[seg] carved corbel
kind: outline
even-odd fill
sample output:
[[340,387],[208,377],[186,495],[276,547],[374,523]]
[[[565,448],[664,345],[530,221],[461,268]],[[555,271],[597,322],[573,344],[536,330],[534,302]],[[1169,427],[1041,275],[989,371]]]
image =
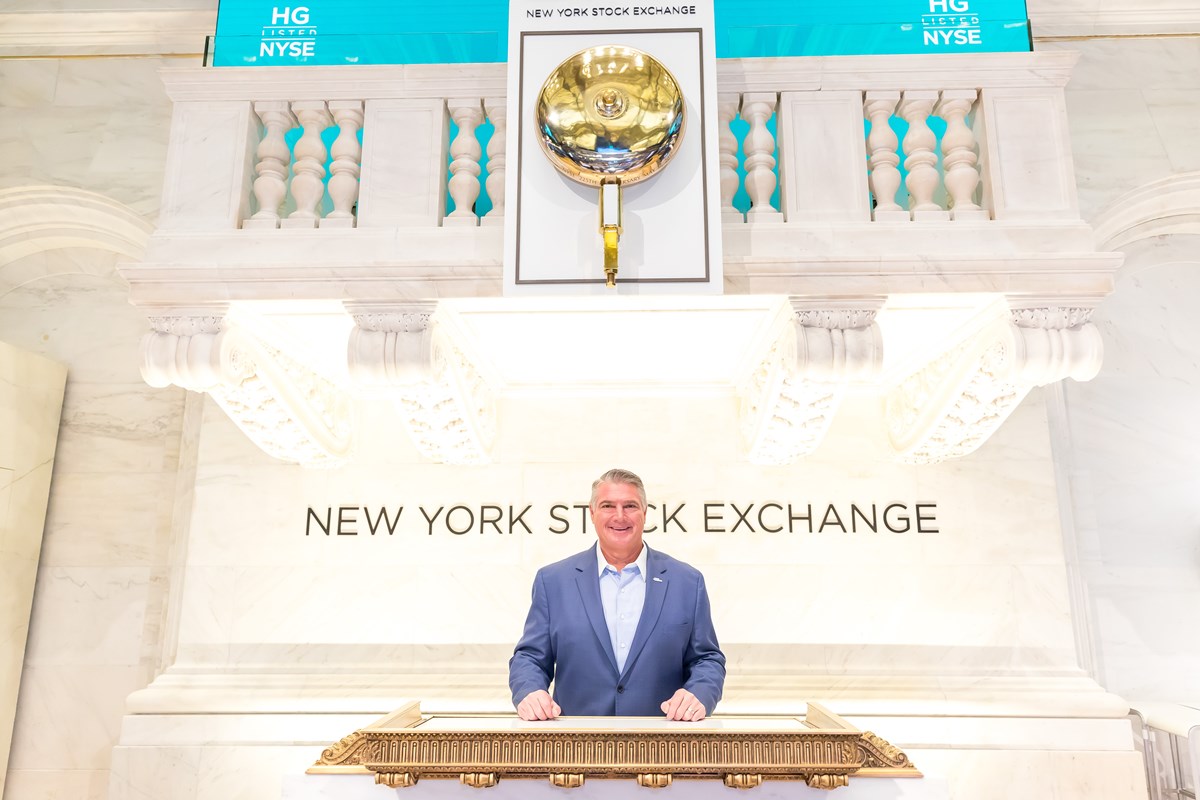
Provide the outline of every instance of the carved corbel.
[[349,336],[348,363],[350,378],[361,388],[390,390],[398,386],[414,386],[430,380],[433,374],[430,321],[437,303],[411,303],[403,309],[379,310],[352,310],[356,325]]
[[815,308],[800,298],[793,298],[791,317],[781,325],[765,356],[756,365],[740,391],[742,430],[748,444],[750,462],[783,466],[813,452],[821,443],[841,402],[847,384],[872,377],[882,364],[882,336],[874,319],[881,302],[870,299],[842,308]]
[[1102,341],[1098,330],[1090,321],[1089,307],[1017,308],[966,342],[960,343],[903,380],[889,392],[884,405],[891,444],[903,463],[932,463],[972,453],[992,435],[1032,389],[1069,377],[1084,382],[1097,375],[1102,361]]
[[815,789],[830,790],[843,787],[848,786],[849,782],[849,776],[844,774],[823,774],[815,773],[807,776],[805,780],[808,786]]
[[435,462],[454,464],[477,464],[490,462],[488,451],[495,436],[494,398],[489,386],[462,351],[431,321],[436,304],[431,301],[384,309],[359,307],[351,310],[357,325],[350,335],[348,359],[351,377],[362,390],[393,398],[401,420],[420,453]]
[[352,436],[351,401],[345,393],[298,362],[239,327],[227,324],[222,315],[204,313],[156,316],[149,319],[153,330],[144,336],[141,347],[141,372],[146,382],[153,387],[179,386],[188,390],[209,394],[233,421],[262,450],[275,458],[314,467],[331,467],[343,465],[350,452]]
[[740,789],[749,789],[756,788],[762,785],[763,781],[763,775],[754,773],[729,773],[724,776],[723,782],[726,787]]
[[384,785],[390,788],[410,788],[414,786],[418,783],[419,778],[416,774],[409,772],[377,772],[375,778],[376,785]]

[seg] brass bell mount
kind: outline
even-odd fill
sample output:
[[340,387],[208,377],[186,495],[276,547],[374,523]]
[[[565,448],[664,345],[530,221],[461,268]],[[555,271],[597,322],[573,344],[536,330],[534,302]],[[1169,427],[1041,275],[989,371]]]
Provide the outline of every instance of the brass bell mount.
[[621,187],[645,180],[664,168],[680,146],[685,127],[685,107],[679,84],[664,64],[643,51],[623,45],[603,45],[582,50],[561,63],[544,82],[535,106],[538,141],[549,160],[561,174],[582,184],[599,187],[600,229],[603,239],[606,286],[614,288],[618,269],[618,243],[622,232]]

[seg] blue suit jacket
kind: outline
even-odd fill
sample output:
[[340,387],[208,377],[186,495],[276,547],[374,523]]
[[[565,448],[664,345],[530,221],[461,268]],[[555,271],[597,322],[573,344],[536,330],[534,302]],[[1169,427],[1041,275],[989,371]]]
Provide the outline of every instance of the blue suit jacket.
[[698,570],[665,554],[647,548],[647,581],[644,607],[622,674],[618,672],[601,603],[596,554],[596,544],[590,549],[540,569],[534,581],[531,606],[523,634],[508,665],[514,706],[533,690],[548,690],[553,681],[553,696],[565,715],[660,716],[660,705],[682,687],[692,692],[711,714],[721,696],[726,666],[711,620],[710,605],[703,578]]

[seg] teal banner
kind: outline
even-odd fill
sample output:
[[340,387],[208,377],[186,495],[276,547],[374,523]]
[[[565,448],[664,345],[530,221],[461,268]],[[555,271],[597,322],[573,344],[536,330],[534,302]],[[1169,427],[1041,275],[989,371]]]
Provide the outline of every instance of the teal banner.
[[[208,63],[218,66],[256,66],[503,62],[507,61],[508,4],[500,0],[463,0],[441,4],[396,0],[301,0],[289,3],[278,0],[220,0],[216,35]],[[833,0],[716,0],[716,54],[718,58],[842,55],[1028,51],[1032,48],[1024,0]],[[628,15],[687,17],[684,5],[630,2]],[[572,3],[550,0],[542,11],[547,15],[579,17],[592,16],[597,10],[583,1]],[[596,28],[604,29],[603,18],[596,18]]]

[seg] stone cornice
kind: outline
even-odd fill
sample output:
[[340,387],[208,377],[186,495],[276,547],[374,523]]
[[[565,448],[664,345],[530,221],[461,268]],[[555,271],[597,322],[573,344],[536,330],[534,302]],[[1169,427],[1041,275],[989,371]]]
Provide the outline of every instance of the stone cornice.
[[174,101],[280,100],[295,101],[310,100],[413,99],[428,98],[505,96],[507,89],[506,69],[503,64],[410,64],[378,66],[265,67],[238,67],[165,69],[160,73],[168,95]]
[[17,12],[0,14],[0,57],[32,57],[97,55],[112,56],[143,55],[196,55],[204,52],[205,38],[215,32],[216,8],[211,10],[95,11],[46,12]]
[[1029,10],[1034,39],[1061,39],[1200,34],[1200,9],[1192,8],[1149,9],[1145,8],[1106,9],[1085,12],[1039,9],[1035,7]]
[[[717,61],[718,84],[721,92],[764,92],[834,90],[910,90],[928,87],[940,90],[1037,86],[1058,87],[1066,85],[1079,54],[1063,50],[1041,53],[1008,53],[921,55],[887,55],[787,58],[726,59]],[[369,66],[221,68],[219,72],[201,68],[164,70],[161,74],[169,96],[176,101],[253,99],[257,100],[352,99],[385,99],[504,96],[507,89],[504,67],[496,64],[413,64],[409,65]]]
[[[831,90],[917,90],[926,88],[940,90],[1017,87],[1064,87],[1080,54],[1068,51],[1024,53],[965,53],[961,54],[833,56],[792,58],[720,59],[717,66],[718,87],[721,92],[770,92]],[[796,62],[802,62],[806,69],[797,71]]]

